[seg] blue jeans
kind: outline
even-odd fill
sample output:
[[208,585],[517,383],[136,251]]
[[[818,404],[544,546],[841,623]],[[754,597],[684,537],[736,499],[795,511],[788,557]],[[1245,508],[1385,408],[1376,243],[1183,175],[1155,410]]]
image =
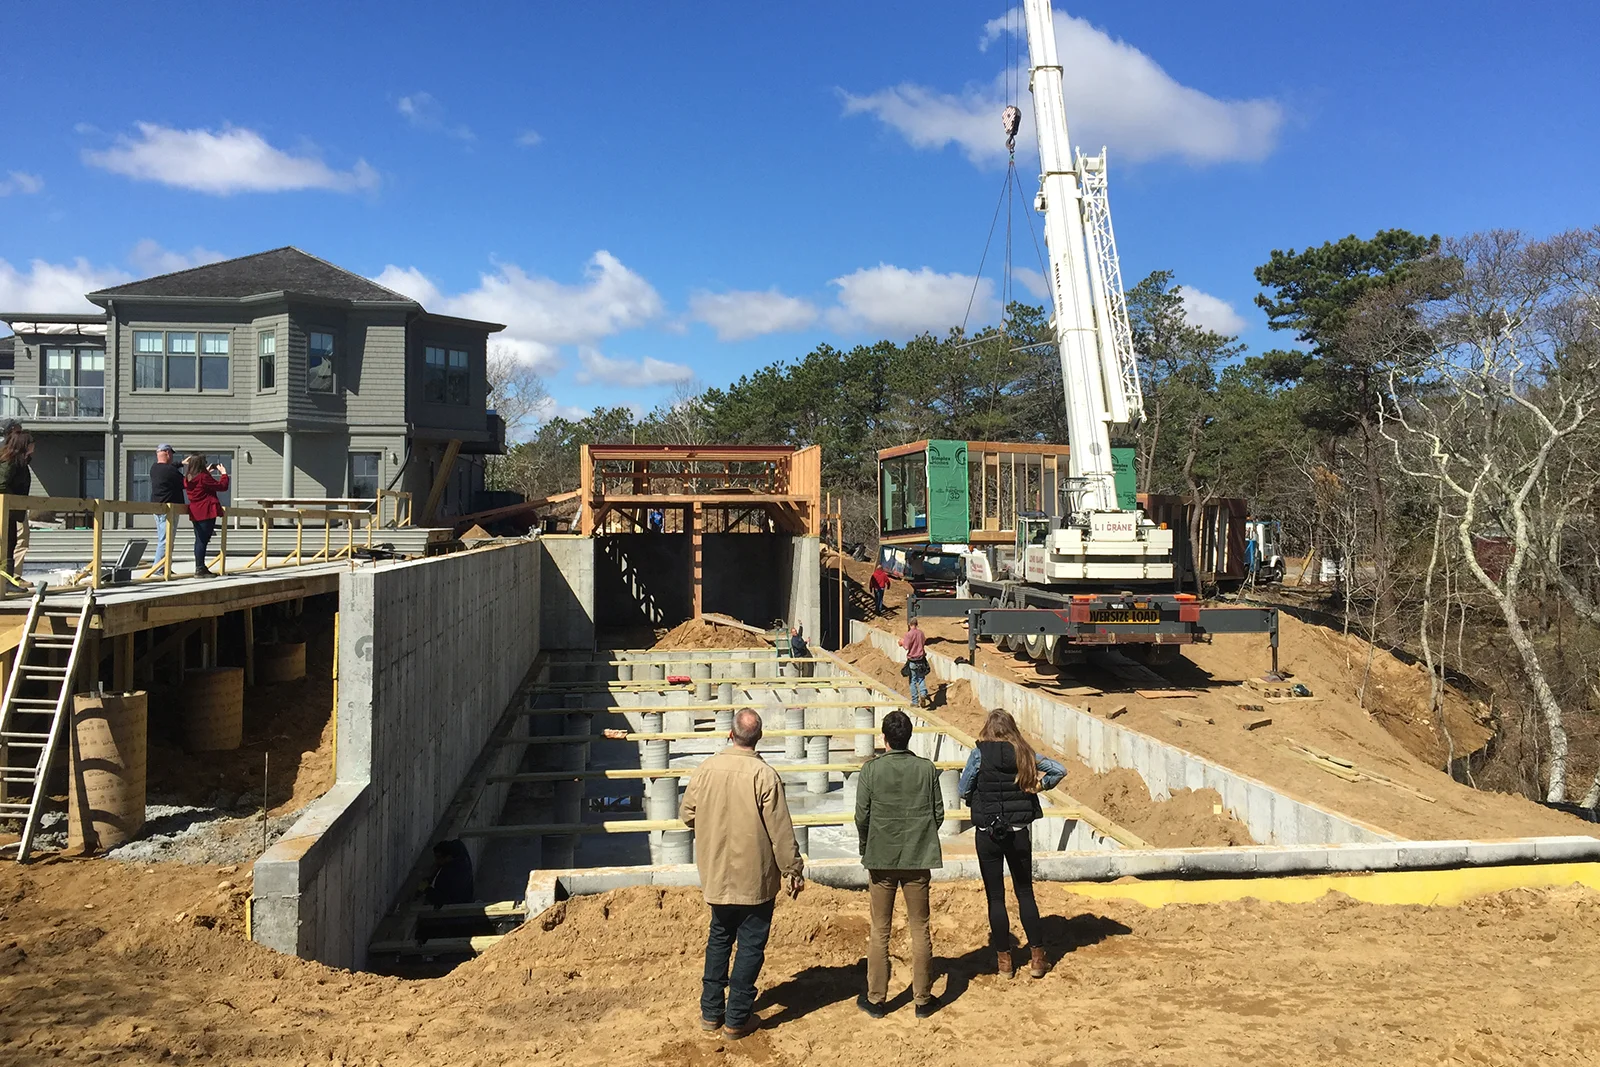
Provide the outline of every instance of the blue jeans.
[[165,514],[156,516],[156,530],[153,556],[154,562],[158,564],[165,559],[168,521]]
[[[745,1024],[751,1015],[756,995],[755,983],[763,965],[766,945],[770,934],[774,901],[753,905],[713,904],[706,950],[701,1007],[702,1018],[710,1021],[723,1020],[727,1027],[736,1028]],[[729,965],[735,941],[738,947],[730,978]]]
[[208,519],[204,520],[191,520],[194,528],[195,560],[196,573],[203,572],[206,568],[205,558],[207,547],[216,526],[217,519]]
[[910,689],[910,698],[913,705],[917,704],[928,695],[926,683],[927,672],[913,667],[909,675]]
[[875,613],[880,616],[884,613],[884,595],[885,591],[883,587],[878,587],[873,590],[875,609]]

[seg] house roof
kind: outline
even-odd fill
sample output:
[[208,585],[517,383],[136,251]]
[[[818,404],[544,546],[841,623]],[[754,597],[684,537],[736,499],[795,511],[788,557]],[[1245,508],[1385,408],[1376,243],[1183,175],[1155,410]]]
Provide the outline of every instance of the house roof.
[[296,248],[285,247],[161,275],[89,293],[89,299],[94,302],[123,297],[241,299],[280,292],[325,299],[420,306],[417,301]]

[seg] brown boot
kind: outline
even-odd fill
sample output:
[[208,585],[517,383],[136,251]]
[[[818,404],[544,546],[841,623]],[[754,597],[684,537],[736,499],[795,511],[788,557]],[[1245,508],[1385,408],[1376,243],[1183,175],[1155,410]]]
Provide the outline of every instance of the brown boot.
[[1048,970],[1048,963],[1045,949],[1034,946],[1031,950],[1031,957],[1030,974],[1032,978],[1038,979],[1044,977]]
[[1013,976],[1013,959],[1010,950],[998,950],[997,955],[997,973],[1000,977],[1008,979]]

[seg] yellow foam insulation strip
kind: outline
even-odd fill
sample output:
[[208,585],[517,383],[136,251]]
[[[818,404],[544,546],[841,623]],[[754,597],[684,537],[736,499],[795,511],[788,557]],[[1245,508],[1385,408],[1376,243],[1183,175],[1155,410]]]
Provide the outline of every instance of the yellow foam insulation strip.
[[1273,877],[1241,878],[1132,880],[1113,883],[1081,882],[1056,884],[1053,889],[1091,899],[1129,899],[1154,909],[1169,904],[1210,904],[1252,899],[1276,903],[1307,903],[1335,891],[1365,903],[1384,905],[1455,906],[1475,897],[1521,888],[1534,889],[1577,884],[1600,891],[1600,862],[1477,867],[1442,870],[1400,871]]

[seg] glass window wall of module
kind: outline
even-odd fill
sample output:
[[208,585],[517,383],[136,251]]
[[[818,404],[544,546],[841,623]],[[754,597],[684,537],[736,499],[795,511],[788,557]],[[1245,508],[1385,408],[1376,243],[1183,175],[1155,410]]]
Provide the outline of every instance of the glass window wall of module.
[[349,457],[349,494],[350,498],[375,499],[379,486],[382,452],[350,452]]
[[424,350],[424,399],[429,403],[468,404],[470,377],[469,357],[466,351],[427,346]]
[[883,460],[880,464],[880,517],[883,535],[888,536],[927,532],[928,523],[927,500],[927,458],[924,451]]
[[325,332],[310,332],[307,338],[307,391],[311,393],[332,394],[335,390],[334,359],[335,355],[333,334]]
[[44,370],[43,386],[39,396],[33,398],[33,416],[39,418],[102,418],[104,414],[105,353],[101,348],[45,348],[43,352]]
[[178,331],[136,331],[134,335],[134,391],[199,392],[223,393],[231,390],[231,335],[223,332]]

